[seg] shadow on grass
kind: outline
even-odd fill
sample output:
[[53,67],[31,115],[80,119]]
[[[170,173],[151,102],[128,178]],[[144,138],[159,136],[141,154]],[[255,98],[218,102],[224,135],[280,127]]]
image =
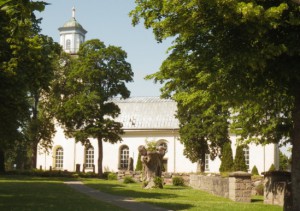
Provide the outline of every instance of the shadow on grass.
[[[172,198],[178,198],[178,195],[170,193],[166,193],[163,189],[152,189],[144,190],[141,186],[141,190],[130,190],[123,184],[112,184],[98,183],[96,184],[86,184],[90,187],[99,191],[114,195],[128,197],[136,199],[138,201],[151,204],[160,207],[162,207],[173,210],[186,210],[195,207],[191,204],[181,203],[173,202],[175,201],[169,202],[165,202]],[[184,189],[182,188],[171,188],[172,191]],[[150,199],[152,200],[147,200]]]
[[74,190],[68,187],[59,180],[43,178],[14,177],[6,178],[0,177],[0,210],[63,210],[61,211],[70,210],[125,210],[111,204],[105,203],[89,197]]
[[263,203],[264,200],[262,199],[254,198],[256,199],[251,199],[251,203]]

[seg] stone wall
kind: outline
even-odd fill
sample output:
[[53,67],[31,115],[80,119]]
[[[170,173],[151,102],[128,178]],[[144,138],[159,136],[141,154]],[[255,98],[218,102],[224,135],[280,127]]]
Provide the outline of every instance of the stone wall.
[[251,195],[252,189],[251,178],[251,174],[244,172],[234,172],[229,175],[229,198],[234,201],[241,202],[251,202]]
[[228,178],[223,178],[220,176],[214,176],[196,175],[190,175],[190,186],[193,188],[203,190],[212,194],[228,198],[229,196],[229,182]]
[[214,176],[194,175],[190,175],[190,186],[196,189],[200,189],[213,194],[227,198],[229,198],[234,201],[243,202],[251,202],[251,192],[252,188],[251,179],[251,174],[244,172],[235,172],[231,174],[230,173],[229,178],[223,178],[220,176]]
[[284,206],[285,210],[287,210],[292,207],[291,184],[291,173],[289,172],[275,171],[271,172],[266,172],[264,175],[264,203],[269,204]]

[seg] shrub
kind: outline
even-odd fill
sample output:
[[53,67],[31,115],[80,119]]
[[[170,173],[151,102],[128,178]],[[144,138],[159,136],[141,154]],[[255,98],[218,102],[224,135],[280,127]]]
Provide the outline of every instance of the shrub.
[[241,145],[237,146],[236,150],[236,154],[234,162],[234,170],[237,171],[246,171],[246,172],[248,171],[246,163],[245,158],[244,150],[243,150],[245,146]]
[[124,183],[126,184],[131,183],[135,183],[135,180],[130,176],[125,176],[123,182]]
[[232,171],[233,167],[233,158],[231,144],[232,143],[228,142],[226,143],[225,143],[222,149],[222,154],[221,163],[219,171],[222,172],[227,172]]
[[153,179],[155,186],[155,188],[163,188],[162,182],[162,178],[160,177],[154,177],[154,181]]
[[108,179],[108,175],[112,172],[106,171],[104,172],[103,173],[103,179],[107,179],[106,180]]
[[146,147],[147,151],[156,151],[156,143],[157,145],[156,141],[152,140],[154,141],[147,141],[146,139]]
[[183,178],[179,176],[176,176],[172,178],[172,184],[175,186],[184,186],[184,179]]
[[138,158],[136,166],[135,171],[142,171],[142,164],[141,159],[141,155],[139,152],[138,157]]
[[107,180],[117,180],[117,174],[115,173],[109,173],[107,178],[109,179]]
[[269,169],[268,171],[276,171],[276,169],[274,165],[275,164],[272,164]]
[[251,172],[252,175],[259,175],[259,173],[257,167],[254,165]]

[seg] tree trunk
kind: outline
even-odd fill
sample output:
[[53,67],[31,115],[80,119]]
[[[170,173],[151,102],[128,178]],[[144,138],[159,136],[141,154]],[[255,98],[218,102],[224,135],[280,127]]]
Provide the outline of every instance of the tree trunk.
[[4,173],[5,171],[5,157],[3,149],[0,149],[0,173]]
[[37,144],[33,143],[32,151],[31,160],[31,168],[33,169],[37,168],[36,164],[38,163],[36,163],[37,159]]
[[98,137],[98,173],[99,177],[102,177],[103,175],[102,165],[103,157],[103,147],[102,138],[100,137]]
[[294,130],[293,128],[292,143],[293,147],[292,148],[292,185],[293,207],[292,211],[299,211],[300,209],[300,164],[299,166],[300,158],[300,97],[299,92],[298,94],[295,98],[295,105],[293,114]]
[[205,152],[202,152],[201,155],[200,169],[202,173],[205,172]]

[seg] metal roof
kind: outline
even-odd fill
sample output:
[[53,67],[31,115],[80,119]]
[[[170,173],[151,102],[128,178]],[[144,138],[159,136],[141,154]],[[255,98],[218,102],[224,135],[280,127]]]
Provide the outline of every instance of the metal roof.
[[115,120],[123,123],[123,129],[140,129],[144,130],[157,129],[179,129],[179,123],[175,116],[177,108],[175,101],[168,99],[162,99],[158,97],[132,97],[127,99],[115,99],[112,101],[120,107],[121,113]]

